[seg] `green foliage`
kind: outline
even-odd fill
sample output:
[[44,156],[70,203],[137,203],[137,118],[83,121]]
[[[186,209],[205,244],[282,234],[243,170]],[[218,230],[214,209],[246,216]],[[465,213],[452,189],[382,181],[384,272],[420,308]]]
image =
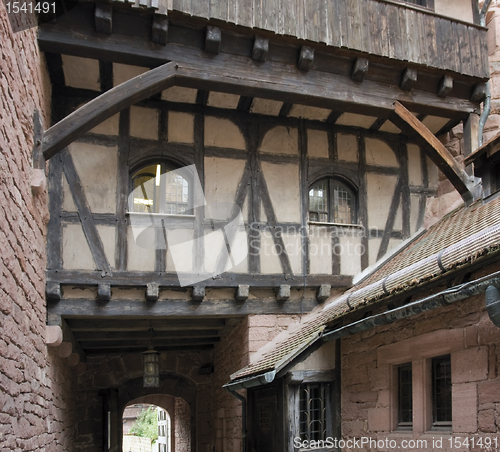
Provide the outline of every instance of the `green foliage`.
[[143,409],[137,418],[136,422],[135,422],[130,431],[130,434],[134,434],[141,437],[147,437],[153,440],[157,440],[158,436],[158,432],[157,411],[155,407],[151,406],[146,409]]

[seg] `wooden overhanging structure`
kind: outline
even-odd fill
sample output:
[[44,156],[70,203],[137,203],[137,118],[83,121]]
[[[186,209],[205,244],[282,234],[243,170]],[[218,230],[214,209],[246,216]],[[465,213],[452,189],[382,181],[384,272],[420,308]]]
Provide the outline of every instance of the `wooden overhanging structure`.
[[[368,82],[361,84],[337,80],[335,76],[327,76],[317,73],[309,73],[306,77],[300,72],[284,65],[274,65],[265,69],[254,64],[238,65],[238,61],[229,59],[215,62],[208,67],[202,62],[189,64],[169,62],[123,83],[93,99],[48,129],[43,135],[39,151],[45,159],[49,159],[89,130],[120,111],[172,86],[194,87],[238,94],[250,97],[260,97],[307,104],[350,111],[369,110],[378,116],[386,117],[412,139],[424,148],[430,158],[441,170],[461,195],[465,201],[470,201],[473,197],[471,193],[472,183],[449,152],[419,119],[400,103],[397,91],[384,89],[376,83]],[[436,108],[453,109],[458,107],[454,104],[447,104],[445,100],[423,94],[419,100]],[[473,111],[473,105],[462,105],[466,110]]]

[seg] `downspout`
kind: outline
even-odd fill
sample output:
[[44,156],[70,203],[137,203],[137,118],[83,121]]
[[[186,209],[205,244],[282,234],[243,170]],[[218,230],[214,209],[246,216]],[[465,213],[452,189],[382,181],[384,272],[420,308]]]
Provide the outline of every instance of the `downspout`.
[[246,419],[247,401],[245,397],[236,392],[236,390],[226,386],[224,387],[235,397],[242,402],[242,425],[241,429],[242,435],[242,452],[246,452]]
[[[491,94],[490,83],[488,80],[486,83],[486,97],[483,104],[483,110],[479,122],[479,147],[481,147],[483,143],[483,130],[485,126],[486,122],[491,110]],[[486,0],[479,14],[480,26],[486,26],[486,14],[490,5],[491,0]]]

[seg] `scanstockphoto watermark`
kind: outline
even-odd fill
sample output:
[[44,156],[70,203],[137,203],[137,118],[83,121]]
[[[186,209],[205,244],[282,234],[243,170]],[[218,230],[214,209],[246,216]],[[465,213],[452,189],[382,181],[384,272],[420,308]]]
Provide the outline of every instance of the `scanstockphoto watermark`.
[[385,450],[437,450],[441,449],[446,450],[469,450],[469,449],[490,451],[497,450],[500,443],[500,439],[496,437],[480,436],[476,437],[458,436],[449,436],[445,437],[433,437],[429,439],[394,439],[392,438],[376,439],[368,437],[341,439],[329,437],[323,440],[304,440],[299,437],[294,438],[293,445],[296,450],[322,450],[326,449],[339,450],[347,449],[352,450],[362,450],[366,449]]
[[128,198],[128,208],[130,224],[135,242],[138,247],[151,250],[166,250],[169,262],[173,263],[181,286],[191,285],[222,274],[242,264],[250,256],[265,259],[269,257],[286,255],[291,261],[301,262],[303,256],[328,258],[361,256],[366,252],[363,237],[379,233],[372,230],[368,231],[359,225],[311,224],[268,224],[264,222],[247,222],[248,214],[243,214],[241,207],[234,203],[207,202],[195,164],[162,173],[159,165],[156,174],[148,174],[138,178]]

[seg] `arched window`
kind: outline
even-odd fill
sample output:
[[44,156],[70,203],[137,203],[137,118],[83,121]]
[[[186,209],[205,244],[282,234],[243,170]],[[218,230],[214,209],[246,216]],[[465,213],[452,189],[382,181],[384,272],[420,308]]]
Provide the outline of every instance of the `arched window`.
[[177,168],[170,164],[163,162],[156,162],[143,167],[132,174],[131,183],[131,188],[133,196],[129,203],[129,209],[133,212],[153,213],[176,214],[185,214],[190,208],[191,204],[190,183]]
[[333,178],[320,180],[311,186],[309,193],[309,220],[317,222],[327,222],[345,224],[355,224],[357,220],[356,209],[356,202],[354,192],[345,183]]

